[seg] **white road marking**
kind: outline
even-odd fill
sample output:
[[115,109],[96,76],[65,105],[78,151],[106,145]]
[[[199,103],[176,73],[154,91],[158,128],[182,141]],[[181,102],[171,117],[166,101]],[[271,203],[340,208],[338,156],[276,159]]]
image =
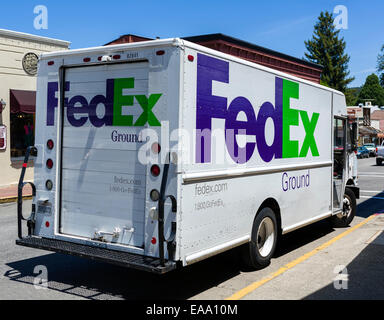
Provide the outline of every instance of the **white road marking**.
[[384,175],[384,172],[359,172],[358,176],[359,175],[361,174],[366,175]]
[[360,190],[360,192],[371,193],[377,193],[375,194],[380,193],[384,193],[384,190],[380,191],[376,191],[366,190]]
[[358,177],[373,177],[384,178],[384,175],[371,175],[363,174],[359,174]]
[[374,199],[383,200],[384,200],[384,197],[376,197],[364,196],[360,196],[360,198]]

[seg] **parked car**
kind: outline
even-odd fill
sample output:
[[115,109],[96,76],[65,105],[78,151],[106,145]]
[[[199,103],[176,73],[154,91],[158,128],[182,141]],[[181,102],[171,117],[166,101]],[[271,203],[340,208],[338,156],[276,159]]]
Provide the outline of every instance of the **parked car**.
[[357,158],[368,158],[370,157],[370,153],[368,149],[366,147],[362,146],[363,147],[358,147],[357,152]]
[[363,147],[367,148],[369,151],[369,156],[375,157],[376,155],[376,147],[374,143],[366,143],[368,144],[364,144]]

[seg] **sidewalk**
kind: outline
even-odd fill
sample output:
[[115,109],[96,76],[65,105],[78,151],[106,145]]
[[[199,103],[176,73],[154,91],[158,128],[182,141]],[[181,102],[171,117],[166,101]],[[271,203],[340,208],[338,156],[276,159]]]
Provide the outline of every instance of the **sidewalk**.
[[364,299],[375,300],[384,298],[384,280],[383,276],[384,268],[384,215],[378,215],[367,223],[344,237],[336,241],[328,247],[307,259],[302,258],[302,262],[291,268],[286,267],[286,271],[249,293],[244,300],[262,300],[266,299],[281,300],[296,300],[300,299],[311,300],[357,300]]
[[[18,185],[12,185],[4,187],[0,187],[0,204],[5,203],[15,202],[17,201],[18,191]],[[28,199],[32,197],[32,189],[30,185],[26,185],[23,190],[23,197],[24,199]]]

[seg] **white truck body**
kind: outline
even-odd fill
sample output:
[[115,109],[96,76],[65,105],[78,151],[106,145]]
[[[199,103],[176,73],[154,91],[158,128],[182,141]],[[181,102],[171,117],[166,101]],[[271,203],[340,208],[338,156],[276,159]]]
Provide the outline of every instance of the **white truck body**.
[[[30,238],[73,244],[156,259],[163,258],[169,263],[187,265],[250,241],[253,221],[260,208],[266,203],[276,208],[281,232],[286,233],[341,212],[348,166],[347,160],[343,164],[344,175],[336,184],[334,177],[334,132],[346,135],[343,128],[335,128],[334,116],[346,121],[345,95],[334,90],[213,50],[178,39],[171,39],[43,54],[39,63],[37,93],[35,178],[36,194],[34,201],[36,208]],[[164,191],[163,196],[173,196],[164,203],[164,240],[175,234],[173,241],[163,242],[159,227],[159,202],[151,199],[152,190]],[[18,244],[73,254],[71,247],[61,251],[55,246],[22,242]],[[151,165],[158,165],[161,171],[157,178],[151,174]],[[159,157],[152,149],[154,142],[162,147]],[[48,139],[54,142],[53,150],[46,147]],[[53,160],[53,169],[47,168],[47,159]],[[47,180],[52,181],[53,189],[47,190]],[[169,170],[165,167],[170,156]]]

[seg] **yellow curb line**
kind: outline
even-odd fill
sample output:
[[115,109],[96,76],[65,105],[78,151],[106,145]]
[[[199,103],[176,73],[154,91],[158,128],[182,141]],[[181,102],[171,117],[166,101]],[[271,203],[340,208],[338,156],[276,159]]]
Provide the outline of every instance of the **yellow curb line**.
[[359,228],[367,223],[377,216],[376,214],[369,217],[357,225],[351,228],[337,236],[313,250],[307,253],[295,260],[289,263],[282,267],[276,272],[275,272],[263,279],[259,281],[255,282],[248,286],[240,290],[231,296],[224,300],[239,300],[266,283],[277,277],[285,272],[290,269],[313,256],[317,253],[325,249],[337,241]]
[[[18,198],[19,197],[11,197],[7,198],[4,198],[0,199],[0,204],[4,204],[17,202]],[[33,196],[25,196],[24,195],[23,200],[32,200],[33,198]]]

